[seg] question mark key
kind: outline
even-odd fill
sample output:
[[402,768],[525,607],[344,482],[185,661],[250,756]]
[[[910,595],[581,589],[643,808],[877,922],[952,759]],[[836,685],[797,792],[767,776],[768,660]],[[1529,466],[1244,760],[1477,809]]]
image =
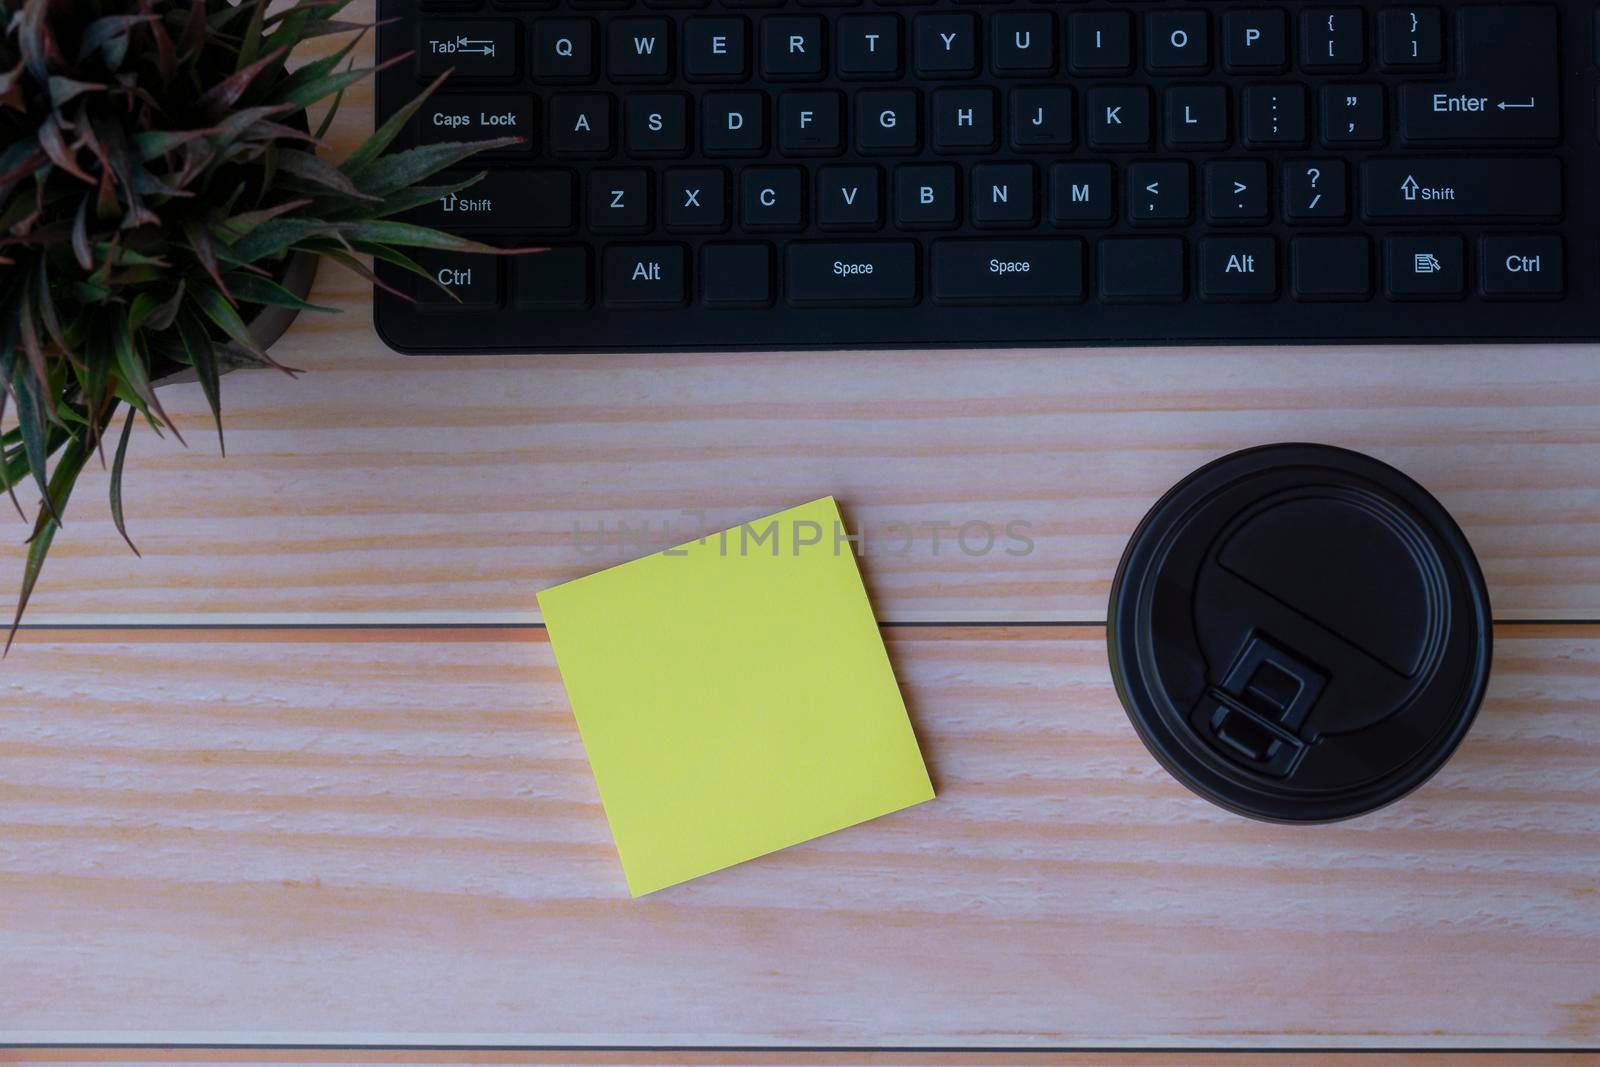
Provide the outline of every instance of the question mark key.
[[1346,213],[1346,178],[1345,163],[1340,160],[1313,160],[1286,164],[1284,172],[1285,212],[1289,219],[1312,219],[1335,220],[1344,218]]

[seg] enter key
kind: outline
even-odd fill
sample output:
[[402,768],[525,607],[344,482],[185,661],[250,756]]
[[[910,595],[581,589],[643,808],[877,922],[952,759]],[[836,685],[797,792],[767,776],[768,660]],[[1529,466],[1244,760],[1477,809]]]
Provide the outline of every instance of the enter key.
[[1466,6],[1456,11],[1456,78],[1451,81],[1406,84],[1400,88],[1400,122],[1402,137],[1406,144],[1449,143],[1491,144],[1554,141],[1559,135],[1558,90],[1557,12],[1553,7],[1533,4],[1513,6]]

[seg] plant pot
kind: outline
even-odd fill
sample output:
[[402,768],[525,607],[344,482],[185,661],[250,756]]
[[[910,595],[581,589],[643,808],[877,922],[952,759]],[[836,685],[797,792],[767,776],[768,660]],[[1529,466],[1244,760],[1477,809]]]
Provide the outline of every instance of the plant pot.
[[[296,309],[274,306],[262,306],[259,313],[246,322],[249,333],[261,349],[266,350],[284,334],[300,312]],[[303,300],[308,297],[316,276],[320,258],[310,253],[297,251],[291,254],[285,263],[283,274],[275,280],[296,297]]]
[[[245,324],[252,338],[262,350],[266,350],[283,336],[300,312],[296,309],[264,305]],[[283,265],[283,271],[273,279],[296,297],[303,299],[308,297],[315,279],[321,257],[298,251],[291,254]],[[227,373],[235,369],[261,367],[260,361],[236,344],[228,343],[217,347],[219,373]],[[192,367],[182,367],[170,373],[154,378],[153,384],[158,386],[199,380]]]

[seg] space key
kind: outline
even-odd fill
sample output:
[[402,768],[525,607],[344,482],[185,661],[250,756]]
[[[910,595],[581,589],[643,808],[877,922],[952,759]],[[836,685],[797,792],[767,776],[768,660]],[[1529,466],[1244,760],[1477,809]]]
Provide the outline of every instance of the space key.
[[1084,297],[1083,242],[1077,239],[1017,239],[1013,240],[957,239],[935,241],[932,251],[932,280],[934,301],[941,303],[974,304],[1049,303],[1080,300]]
[[788,303],[798,306],[834,306],[907,305],[916,303],[918,293],[917,247],[913,242],[853,242],[845,243],[797,242],[788,247],[785,273]]

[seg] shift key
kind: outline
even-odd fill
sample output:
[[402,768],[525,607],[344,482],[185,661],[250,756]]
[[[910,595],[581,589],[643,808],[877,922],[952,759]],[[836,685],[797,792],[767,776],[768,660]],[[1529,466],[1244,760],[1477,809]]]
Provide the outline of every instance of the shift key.
[[1551,158],[1500,158],[1428,158],[1368,160],[1361,169],[1364,212],[1369,219],[1407,221],[1421,219],[1558,217],[1562,211],[1561,161]]
[[916,303],[918,296],[917,246],[912,242],[853,242],[847,243],[797,242],[789,246],[786,261],[787,300],[794,306],[902,306]]

